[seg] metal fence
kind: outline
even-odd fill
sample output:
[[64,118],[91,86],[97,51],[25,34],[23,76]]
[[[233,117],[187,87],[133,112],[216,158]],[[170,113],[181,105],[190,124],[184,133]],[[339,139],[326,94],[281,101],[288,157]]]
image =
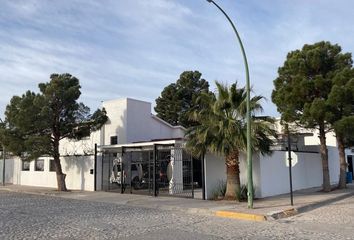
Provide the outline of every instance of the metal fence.
[[176,196],[194,198],[194,187],[199,185],[199,178],[195,183],[194,180],[193,158],[184,150],[182,146],[168,145],[160,145],[156,144],[150,147],[140,148],[124,147],[121,153],[117,153],[107,152],[103,153],[102,164],[102,189],[106,191],[115,191],[123,193],[145,194],[155,196]]

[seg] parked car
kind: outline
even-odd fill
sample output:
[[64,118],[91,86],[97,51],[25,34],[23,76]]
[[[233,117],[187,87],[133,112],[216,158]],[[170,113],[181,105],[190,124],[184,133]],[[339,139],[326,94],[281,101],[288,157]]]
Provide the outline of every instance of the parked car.
[[131,164],[131,169],[130,174],[126,171],[127,169],[123,167],[123,171],[122,172],[121,165],[121,160],[122,159],[118,158],[113,160],[113,162],[111,174],[110,179],[110,183],[116,183],[121,186],[121,182],[123,179],[123,184],[128,185],[132,182],[132,186],[136,189],[138,188],[142,181],[142,165],[140,164]]

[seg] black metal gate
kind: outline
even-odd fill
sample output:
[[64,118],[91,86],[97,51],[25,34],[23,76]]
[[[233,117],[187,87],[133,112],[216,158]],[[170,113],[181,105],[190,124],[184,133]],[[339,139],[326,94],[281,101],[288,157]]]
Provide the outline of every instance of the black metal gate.
[[156,144],[152,146],[142,148],[132,147],[123,147],[122,153],[104,153],[102,163],[102,189],[106,191],[117,191],[123,193],[145,194],[155,196],[176,196],[194,198],[193,163],[192,156],[185,152],[182,146],[170,145],[164,145]]

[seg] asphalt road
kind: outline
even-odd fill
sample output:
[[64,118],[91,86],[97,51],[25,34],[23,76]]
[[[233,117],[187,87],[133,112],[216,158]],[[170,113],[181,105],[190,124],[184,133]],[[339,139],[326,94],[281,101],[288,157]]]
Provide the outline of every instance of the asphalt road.
[[209,239],[334,239],[354,239],[354,197],[290,218],[276,221],[260,222],[254,222],[197,215],[185,214],[181,212],[166,211],[113,204],[67,199],[45,196],[5,192],[0,191],[0,239],[184,239],[202,240]]

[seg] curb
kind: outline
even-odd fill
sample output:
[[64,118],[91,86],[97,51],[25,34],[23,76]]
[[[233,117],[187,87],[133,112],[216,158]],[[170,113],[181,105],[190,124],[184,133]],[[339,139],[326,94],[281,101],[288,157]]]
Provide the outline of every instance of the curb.
[[252,214],[244,213],[229,211],[216,211],[215,214],[215,216],[219,217],[235,219],[247,220],[254,221],[267,221],[267,217],[264,215]]
[[49,196],[56,197],[56,196],[60,197],[59,194],[48,192],[40,192],[28,191],[19,189],[15,189],[0,187],[0,191],[5,191],[10,192],[21,193],[25,194],[36,195]]
[[267,214],[267,219],[270,220],[277,220],[283,218],[290,217],[298,214],[299,213],[298,209],[294,208],[290,208],[282,211],[272,212]]
[[292,208],[277,212],[272,212],[267,214],[266,218],[269,220],[276,220],[293,216],[299,214],[314,210],[315,209],[319,208],[332,203],[345,199],[349,197],[354,196],[354,192],[351,192],[335,197],[325,200],[302,206],[296,208]]
[[326,205],[332,203],[345,199],[349,197],[354,196],[354,192],[351,192],[335,197],[329,199],[314,203],[302,206],[297,208],[298,213],[302,213],[310,211],[315,209]]

